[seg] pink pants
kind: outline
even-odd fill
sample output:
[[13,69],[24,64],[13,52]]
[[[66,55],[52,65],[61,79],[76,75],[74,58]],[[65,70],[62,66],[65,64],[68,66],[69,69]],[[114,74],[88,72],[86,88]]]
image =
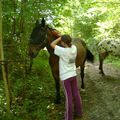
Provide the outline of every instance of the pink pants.
[[72,105],[74,105],[74,115],[79,116],[81,117],[82,115],[82,104],[80,95],[77,85],[77,80],[75,75],[74,77],[72,77],[63,81],[62,82],[65,94],[66,100],[66,109],[65,116],[65,120],[73,120],[73,114]]

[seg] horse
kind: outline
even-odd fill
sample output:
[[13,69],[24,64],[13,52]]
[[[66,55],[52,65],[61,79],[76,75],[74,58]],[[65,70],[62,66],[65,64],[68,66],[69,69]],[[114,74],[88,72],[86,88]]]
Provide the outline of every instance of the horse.
[[118,39],[107,39],[109,40],[106,39],[104,40],[103,40],[98,43],[98,47],[99,59],[99,66],[100,74],[105,75],[104,71],[103,70],[103,62],[108,55],[116,56],[120,58],[120,40]]
[[[50,55],[49,56],[49,63],[52,73],[53,77],[55,81],[56,95],[55,103],[58,104],[61,102],[60,90],[60,86],[59,69],[59,57],[54,54],[54,50],[50,45],[51,42],[61,36],[60,32],[55,29],[51,28],[47,25],[43,17],[40,24],[37,20],[36,23],[36,24],[31,34],[29,44],[29,55],[31,60],[31,64],[30,67],[32,66],[32,62],[35,57],[36,57],[40,50],[46,47]],[[94,60],[94,56],[87,47],[84,41],[78,38],[75,38],[72,42],[75,46],[76,44],[77,50],[76,67],[79,67],[80,65],[81,71],[81,81],[82,79],[81,87],[82,89],[86,88],[84,86],[84,73],[85,61],[87,60],[91,62],[95,61]]]

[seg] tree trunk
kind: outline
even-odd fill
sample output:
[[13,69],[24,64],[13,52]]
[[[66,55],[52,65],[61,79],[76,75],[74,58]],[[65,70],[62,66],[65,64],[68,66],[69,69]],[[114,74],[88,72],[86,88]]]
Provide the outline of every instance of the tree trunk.
[[4,82],[5,93],[6,99],[6,108],[8,113],[10,113],[10,94],[8,85],[7,76],[5,65],[4,58],[3,44],[2,37],[2,3],[0,0],[0,62],[2,65],[2,74]]

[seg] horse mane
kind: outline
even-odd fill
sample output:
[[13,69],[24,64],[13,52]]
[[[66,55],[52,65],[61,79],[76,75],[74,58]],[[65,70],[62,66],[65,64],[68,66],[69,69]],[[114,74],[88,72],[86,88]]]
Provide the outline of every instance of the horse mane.
[[61,34],[58,30],[48,27],[52,35],[56,38],[57,38],[61,36]]

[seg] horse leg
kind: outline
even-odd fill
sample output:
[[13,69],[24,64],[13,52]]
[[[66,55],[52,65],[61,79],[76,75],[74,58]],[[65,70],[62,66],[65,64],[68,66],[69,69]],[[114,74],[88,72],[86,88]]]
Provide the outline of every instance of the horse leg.
[[81,74],[81,88],[84,89],[85,88],[84,83],[84,66],[81,66],[80,68],[81,72],[80,76]]
[[55,102],[56,104],[60,104],[61,102],[60,89],[60,80],[56,79],[55,80],[56,93],[56,98]]
[[55,103],[58,104],[59,104],[61,100],[60,93],[60,84],[59,71],[59,61],[58,57],[52,56],[49,57],[49,62],[51,69],[53,77],[55,81],[56,95]]
[[99,66],[100,74],[105,75],[104,71],[103,70],[103,63],[104,59],[108,56],[108,53],[106,52],[99,54],[99,62],[100,62]]
[[56,95],[55,104],[60,104],[61,102],[60,89],[60,84],[59,73],[52,70],[52,73],[55,81]]
[[103,75],[105,75],[103,69],[103,60],[105,59],[101,59],[101,56],[99,54],[99,63],[100,61],[99,68],[100,72],[99,73]]

